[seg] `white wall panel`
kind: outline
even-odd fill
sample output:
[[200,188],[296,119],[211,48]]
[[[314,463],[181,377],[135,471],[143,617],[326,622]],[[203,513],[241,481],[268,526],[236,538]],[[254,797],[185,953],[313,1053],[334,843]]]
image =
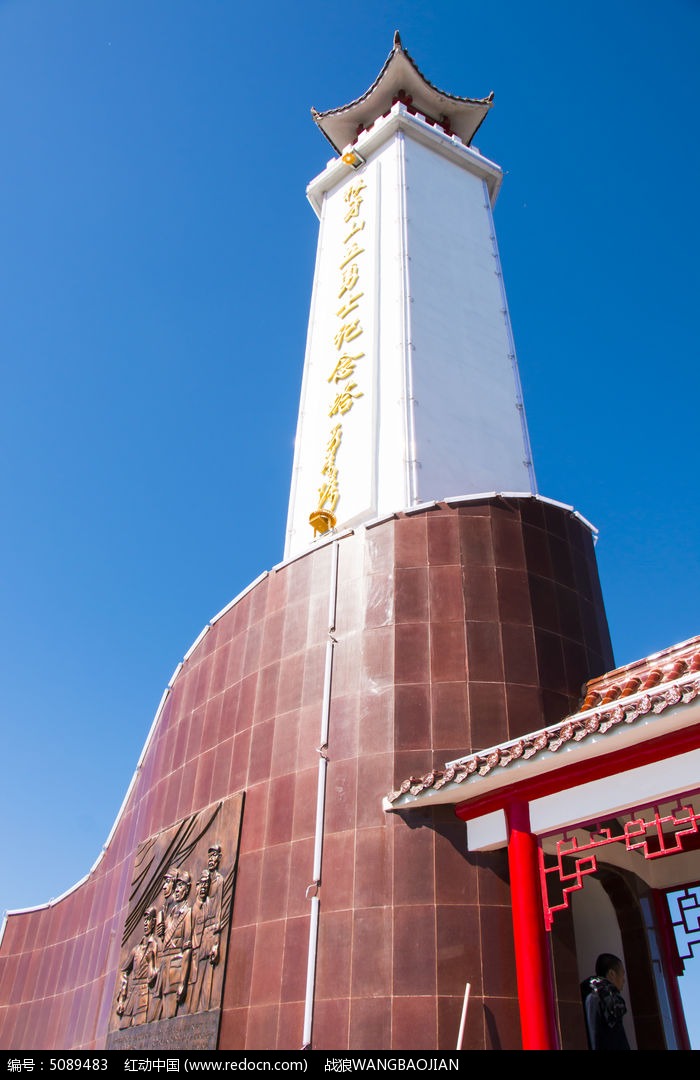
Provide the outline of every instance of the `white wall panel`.
[[419,500],[443,498],[452,491],[464,493],[492,490],[532,490],[526,462],[528,453],[524,443],[508,335],[486,191],[481,179],[406,137],[406,162],[414,374],[415,416],[419,465]]

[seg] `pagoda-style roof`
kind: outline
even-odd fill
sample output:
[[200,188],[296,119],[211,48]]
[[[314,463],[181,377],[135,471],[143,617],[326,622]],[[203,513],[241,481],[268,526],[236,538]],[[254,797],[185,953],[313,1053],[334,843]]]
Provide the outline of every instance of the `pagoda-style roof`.
[[338,153],[354,141],[360,132],[370,127],[378,117],[386,114],[397,101],[401,101],[412,111],[416,111],[441,127],[450,135],[455,135],[468,146],[493,103],[493,91],[484,100],[454,96],[438,89],[423,76],[411,56],[403,47],[398,31],[394,35],[393,48],[377,78],[364,94],[348,104],[323,112],[312,109],[312,116],[323,133]]

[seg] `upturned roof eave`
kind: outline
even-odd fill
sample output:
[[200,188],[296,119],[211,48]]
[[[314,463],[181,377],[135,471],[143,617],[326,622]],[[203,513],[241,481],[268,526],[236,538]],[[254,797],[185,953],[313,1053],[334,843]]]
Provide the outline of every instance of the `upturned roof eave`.
[[324,111],[311,109],[312,117],[324,135],[339,154],[356,136],[358,127],[367,128],[390,108],[400,92],[411,95],[415,108],[437,121],[448,119],[451,132],[457,135],[468,146],[492,105],[493,92],[481,99],[455,96],[439,89],[424,76],[409,53],[403,47],[397,31],[393,47],[378,76],[366,92],[348,104]]

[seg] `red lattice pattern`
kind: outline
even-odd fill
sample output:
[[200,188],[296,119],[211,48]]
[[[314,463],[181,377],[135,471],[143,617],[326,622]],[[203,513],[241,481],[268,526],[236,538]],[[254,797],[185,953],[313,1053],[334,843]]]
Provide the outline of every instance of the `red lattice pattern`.
[[700,945],[700,883],[690,884],[682,889],[669,890],[666,897],[670,916],[676,939],[679,956],[683,959],[688,959],[695,955],[696,947]]
[[597,853],[613,844],[623,845],[627,852],[641,854],[644,859],[655,859],[679,853],[688,848],[689,838],[698,836],[700,819],[688,797],[683,795],[670,802],[640,807],[625,812],[612,819],[576,826],[565,831],[556,842],[553,864],[540,845],[540,862],[546,926],[551,929],[554,913],[569,907],[569,896],[583,887],[585,877],[598,869]]

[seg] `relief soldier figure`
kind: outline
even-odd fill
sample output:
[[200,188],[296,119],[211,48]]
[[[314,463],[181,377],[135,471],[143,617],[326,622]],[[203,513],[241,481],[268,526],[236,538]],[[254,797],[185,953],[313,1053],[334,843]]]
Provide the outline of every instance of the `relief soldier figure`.
[[157,916],[156,931],[162,942],[164,936],[165,925],[168,915],[174,903],[173,894],[174,885],[177,875],[177,867],[171,867],[167,872],[164,877],[162,885],[163,905],[158,912]]
[[155,983],[158,971],[158,942],[155,936],[156,918],[156,908],[148,908],[144,915],[144,935],[135,947],[122,971],[122,980],[117,999],[116,1011],[120,1018],[120,1029],[147,1023],[151,989]]
[[197,898],[192,909],[192,942],[193,954],[190,978],[191,984],[189,1009],[191,1013],[208,1010],[211,1006],[214,968],[219,959],[220,911],[220,901],[211,898],[211,871],[203,871],[197,884]]
[[[155,929],[159,942],[159,958],[162,951],[162,944],[165,934],[165,929],[170,917],[174,904],[173,890],[178,874],[178,867],[172,866],[164,876],[161,889],[163,898],[162,907],[158,910]],[[149,1003],[148,1022],[160,1019],[163,1014],[163,1005],[161,993],[161,978],[159,970],[157,981]]]
[[171,1018],[177,1015],[179,1007],[185,1002],[189,979],[192,945],[192,910],[187,901],[191,886],[191,876],[186,870],[178,870],[173,889],[174,902],[165,918],[160,968],[155,991],[157,999],[149,1019]]
[[220,922],[223,886],[224,879],[219,869],[222,856],[222,846],[218,842],[211,845],[208,849],[208,854],[207,865],[210,883],[209,888],[209,898],[211,902],[217,906],[217,916]]

